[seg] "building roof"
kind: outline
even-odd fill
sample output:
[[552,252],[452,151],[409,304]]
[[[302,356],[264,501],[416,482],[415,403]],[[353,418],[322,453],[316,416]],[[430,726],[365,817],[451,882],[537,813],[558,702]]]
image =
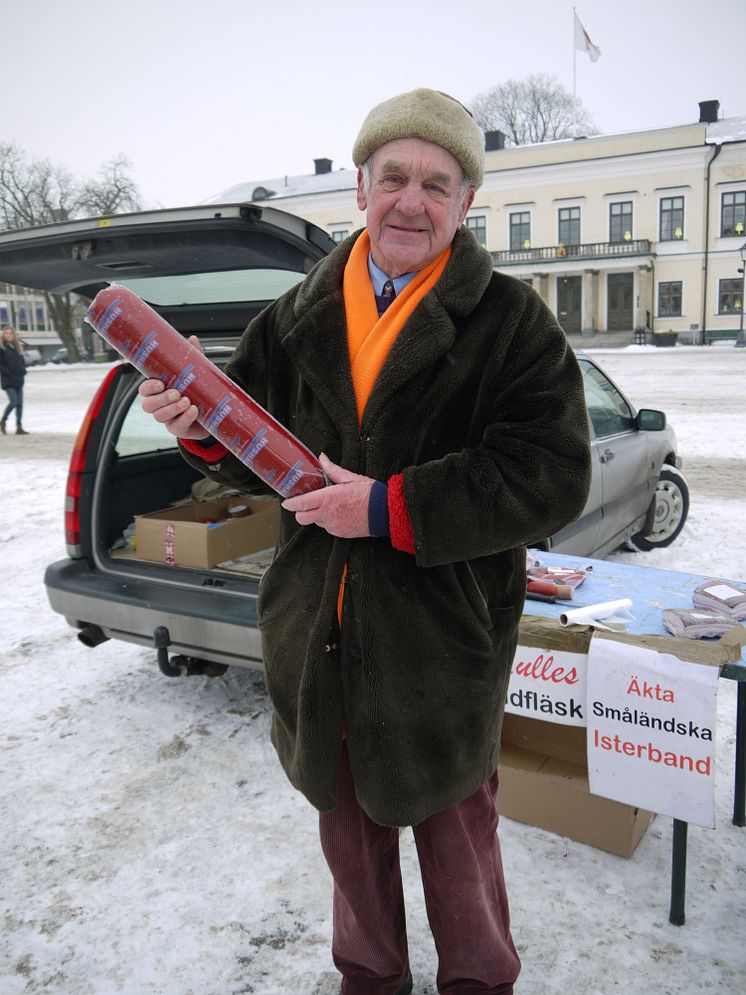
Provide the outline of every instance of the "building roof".
[[[650,151],[661,141],[662,146],[677,146],[672,133],[688,129],[697,129],[704,137],[702,144],[716,144],[746,141],[746,116],[726,118],[709,124],[695,123],[644,131],[589,136],[582,140],[573,138],[519,146],[511,146],[487,153],[485,173],[498,171],[507,167],[509,154],[519,152],[521,158],[542,149],[544,162],[586,158],[591,153],[590,144],[605,146],[602,155],[617,156],[633,150],[630,145],[640,145],[639,151]],[[204,205],[248,202],[277,201],[286,198],[336,192],[357,189],[357,173],[355,169],[342,168],[328,172],[243,181],[204,200]],[[668,141],[663,140],[663,135],[668,136]]]
[[343,190],[357,189],[357,171],[353,169],[338,169],[326,173],[279,177],[268,179],[252,180],[239,183],[205,200],[202,204],[235,203],[250,201],[277,200],[294,196],[335,192]]
[[726,118],[707,125],[707,144],[719,144],[727,142],[733,142],[746,141],[746,116],[733,117]]

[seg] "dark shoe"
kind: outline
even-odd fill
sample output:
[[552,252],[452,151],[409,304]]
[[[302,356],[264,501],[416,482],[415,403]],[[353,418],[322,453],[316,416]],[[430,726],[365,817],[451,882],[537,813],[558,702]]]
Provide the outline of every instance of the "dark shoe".
[[6,426],[4,421],[3,421],[1,422],[0,423],[0,430],[2,434],[6,434]]
[[16,434],[19,435],[26,435],[30,433],[26,432],[20,424],[16,429]]
[[411,973],[408,973],[407,977],[401,987],[397,991],[396,995],[411,995],[413,988],[413,981]]

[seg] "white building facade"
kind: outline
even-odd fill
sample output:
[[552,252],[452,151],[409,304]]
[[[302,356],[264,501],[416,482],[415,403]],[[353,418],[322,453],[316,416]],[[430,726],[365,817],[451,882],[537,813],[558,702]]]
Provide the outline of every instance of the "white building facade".
[[[680,341],[698,343],[716,336],[735,337],[740,325],[743,283],[739,250],[746,241],[746,117],[717,120],[717,101],[701,104],[699,123],[620,135],[599,136],[504,148],[499,133],[487,134],[485,178],[465,222],[490,252],[495,268],[531,283],[555,313],[568,334],[600,337],[606,333],[677,332]],[[317,160],[314,175],[239,184],[208,202],[267,201],[324,227],[337,242],[365,223],[355,204],[356,171],[350,169],[332,170],[330,160]]]

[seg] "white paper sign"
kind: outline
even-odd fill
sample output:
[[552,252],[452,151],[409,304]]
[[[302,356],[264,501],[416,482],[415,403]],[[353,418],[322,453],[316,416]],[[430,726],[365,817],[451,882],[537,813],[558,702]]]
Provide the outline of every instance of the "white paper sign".
[[588,660],[587,689],[587,745],[590,792],[711,829],[715,826],[714,794],[716,702],[719,668],[684,662],[668,654],[604,639],[592,639]]
[[516,714],[562,724],[584,726],[586,722],[586,655],[558,650],[550,650],[518,645],[513,663],[506,704],[506,711]]

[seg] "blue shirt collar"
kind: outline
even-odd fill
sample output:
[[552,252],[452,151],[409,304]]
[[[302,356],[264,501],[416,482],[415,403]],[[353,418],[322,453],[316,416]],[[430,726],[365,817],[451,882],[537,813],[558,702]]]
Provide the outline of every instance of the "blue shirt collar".
[[[369,252],[368,261],[368,268],[371,281],[376,296],[381,296],[383,285],[390,277],[379,268],[374,262]],[[416,274],[416,271],[403,274],[393,280],[396,293],[399,294],[404,287],[411,281]]]

